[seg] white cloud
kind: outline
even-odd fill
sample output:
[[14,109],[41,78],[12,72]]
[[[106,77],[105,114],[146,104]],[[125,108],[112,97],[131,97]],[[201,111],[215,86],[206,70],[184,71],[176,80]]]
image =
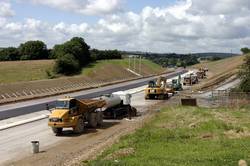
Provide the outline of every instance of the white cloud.
[[6,1],[7,2],[3,1],[1,2],[0,3],[0,17],[6,17],[13,16],[15,14],[13,10],[11,8],[11,4],[10,3]]
[[[108,14],[116,12],[120,10],[121,10],[121,6],[122,0],[28,0],[35,4],[40,4],[45,5],[50,7],[55,8],[62,10],[80,13],[82,14],[93,15],[97,15]],[[21,0],[24,2],[25,2],[25,0]]]
[[[37,39],[45,41],[50,46],[63,42],[74,36],[79,36],[84,37],[88,44],[95,48],[104,49],[138,50],[156,52],[179,52],[179,53],[212,51],[226,52],[232,49],[237,51],[244,46],[250,46],[250,15],[249,2],[246,0],[222,0],[218,2],[217,0],[195,0],[179,1],[174,5],[166,7],[144,7],[141,12],[137,13],[131,12],[125,12],[110,14],[119,9],[119,1],[115,0],[106,1],[102,0],[89,1],[85,0],[85,4],[79,0],[62,0],[58,1],[54,0],[31,0],[35,3],[47,5],[65,10],[77,11],[79,13],[85,12],[94,14],[101,13],[111,13],[101,18],[97,23],[91,24],[84,23],[76,24],[68,24],[64,22],[60,22],[55,24],[51,24],[30,18],[20,22],[11,22],[6,18],[0,18],[0,44],[3,46],[9,46],[9,40],[16,45],[27,40],[33,40]],[[110,5],[106,5],[107,1]]]

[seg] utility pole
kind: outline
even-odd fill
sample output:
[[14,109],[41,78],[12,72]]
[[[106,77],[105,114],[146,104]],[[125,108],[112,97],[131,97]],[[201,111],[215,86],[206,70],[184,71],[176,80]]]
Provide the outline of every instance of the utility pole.
[[142,57],[140,55],[140,61],[139,66],[140,70],[139,73],[142,74],[141,71],[142,73]]
[[134,55],[134,71],[136,71],[136,57]]
[[131,65],[130,56],[129,57],[129,69],[131,69]]

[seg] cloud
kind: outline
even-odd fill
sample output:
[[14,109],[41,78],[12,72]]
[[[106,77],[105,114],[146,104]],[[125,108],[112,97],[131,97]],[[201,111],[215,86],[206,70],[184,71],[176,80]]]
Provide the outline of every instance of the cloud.
[[3,1],[1,2],[0,3],[0,17],[9,17],[14,15],[15,14],[13,10],[11,8],[11,4],[10,3],[6,1],[7,2]]
[[173,5],[165,7],[155,7],[145,6],[140,12],[136,13],[131,11],[110,14],[110,11],[118,10],[118,4],[122,1],[110,0],[109,2],[110,6],[104,4],[109,1],[100,0],[92,1],[85,1],[87,4],[81,5],[84,1],[70,0],[63,0],[59,1],[53,0],[31,0],[35,3],[43,4],[64,10],[77,10],[78,13],[85,12],[94,14],[99,13],[109,13],[109,14],[102,17],[98,22],[91,24],[83,22],[79,24],[68,24],[65,22],[61,22],[53,24],[31,18],[18,22],[11,22],[5,18],[0,19],[0,44],[3,46],[8,46],[10,41],[15,45],[28,40],[43,40],[51,47],[55,44],[61,43],[69,39],[74,36],[79,36],[84,37],[87,42],[92,48],[107,49],[134,50],[157,52],[176,52],[180,53],[201,52],[211,51],[228,52],[232,49],[238,52],[241,47],[249,46],[250,38],[250,15],[249,2],[245,0],[222,0],[219,2],[215,0],[202,0],[204,1],[194,0],[178,1]]
[[[100,15],[113,13],[121,10],[121,8],[122,0],[28,0],[31,2],[35,4],[39,4],[48,6],[54,8],[62,10],[74,12],[83,14],[88,15]],[[21,0],[24,2],[25,2],[25,0]]]

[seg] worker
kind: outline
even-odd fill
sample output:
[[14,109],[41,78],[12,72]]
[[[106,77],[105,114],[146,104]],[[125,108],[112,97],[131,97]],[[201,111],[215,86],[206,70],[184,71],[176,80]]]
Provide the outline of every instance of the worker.
[[47,102],[46,106],[46,110],[49,110],[49,104]]
[[130,121],[132,117],[132,109],[130,105],[128,111],[128,117]]

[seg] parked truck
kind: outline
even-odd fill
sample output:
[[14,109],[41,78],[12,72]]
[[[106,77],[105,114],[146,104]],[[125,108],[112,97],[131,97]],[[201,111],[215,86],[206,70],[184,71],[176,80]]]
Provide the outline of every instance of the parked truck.
[[127,116],[131,118],[132,116],[136,116],[137,112],[137,110],[133,107],[131,105],[131,101],[132,95],[128,93],[122,91],[116,92],[115,92],[111,94],[102,95],[100,99],[105,100],[106,103],[103,114],[104,114],[104,118],[111,118],[115,119],[121,117]]
[[63,128],[73,128],[74,133],[81,133],[83,132],[85,127],[86,122],[88,126],[92,127],[96,127],[97,125],[101,125],[103,120],[102,110],[101,110],[105,105],[107,103],[103,100],[86,99],[78,100],[74,98],[68,97],[64,97],[66,98],[59,99],[57,100],[55,109],[54,109],[49,117],[49,121],[48,124],[52,129],[52,130],[55,134],[59,134],[62,132]]
[[206,78],[207,74],[205,73],[209,70],[206,68],[201,67],[200,69],[199,67],[199,71],[196,72],[196,74],[198,78],[198,79],[202,79]]
[[171,86],[173,90],[178,91],[182,91],[183,89],[181,81],[181,74],[180,76],[179,74],[178,79],[172,79],[172,83]]
[[198,78],[196,74],[191,74],[193,73],[186,75],[184,78],[183,85],[191,85],[199,83],[198,82]]

